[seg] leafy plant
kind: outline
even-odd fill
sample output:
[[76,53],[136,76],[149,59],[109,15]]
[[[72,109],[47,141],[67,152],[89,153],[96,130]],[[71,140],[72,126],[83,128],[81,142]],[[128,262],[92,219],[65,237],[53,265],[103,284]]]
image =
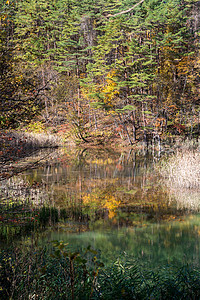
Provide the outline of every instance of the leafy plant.
[[89,247],[83,253],[70,251],[68,245],[58,241],[53,242],[55,248],[47,247],[40,247],[30,242],[29,246],[22,245],[21,248],[14,248],[0,251],[0,295],[1,299],[27,299],[31,297],[35,297],[41,299],[103,299],[107,300],[112,299],[153,299],[157,300],[162,299],[199,299],[200,295],[200,277],[199,266],[193,266],[185,265],[181,267],[171,266],[161,266],[158,268],[151,269],[146,265],[130,257],[123,255],[116,261],[105,267],[97,258],[97,252]]
[[[66,263],[61,265],[67,278],[70,278],[70,282],[71,298],[74,300],[78,295],[80,298],[80,290],[87,295],[88,295],[88,299],[91,299],[94,292],[97,277],[100,269],[104,267],[103,263],[98,260],[97,257],[98,252],[92,249],[89,245],[83,254],[79,252],[72,252],[67,248],[69,243],[64,243],[61,241],[53,241],[53,245],[55,248],[54,254],[52,254],[52,257],[60,260],[64,260]],[[89,261],[87,257],[91,255],[93,256],[89,258]]]

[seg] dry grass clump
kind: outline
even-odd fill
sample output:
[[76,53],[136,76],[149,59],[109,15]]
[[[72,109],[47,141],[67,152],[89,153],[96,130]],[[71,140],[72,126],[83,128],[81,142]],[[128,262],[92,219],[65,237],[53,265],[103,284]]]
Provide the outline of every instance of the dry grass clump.
[[24,134],[23,132],[23,137],[26,141],[26,144],[29,144],[30,147],[37,148],[44,148],[55,147],[59,146],[61,142],[57,136],[51,134],[41,133],[31,133],[25,132]]
[[166,180],[167,178],[167,185],[169,185],[173,187],[191,189],[199,189],[200,187],[200,153],[197,151],[192,151],[188,150],[183,152],[178,152],[172,156],[170,156],[167,160],[162,162],[160,167],[159,170],[160,174],[165,177]]
[[34,133],[18,131],[3,131],[1,132],[0,133],[0,142],[1,140],[0,150],[4,151],[5,149],[9,149],[9,148],[14,150],[16,147],[20,149],[21,147],[24,149],[31,149],[48,148],[52,148],[57,147],[61,145],[61,141],[59,137],[55,135],[47,133]]

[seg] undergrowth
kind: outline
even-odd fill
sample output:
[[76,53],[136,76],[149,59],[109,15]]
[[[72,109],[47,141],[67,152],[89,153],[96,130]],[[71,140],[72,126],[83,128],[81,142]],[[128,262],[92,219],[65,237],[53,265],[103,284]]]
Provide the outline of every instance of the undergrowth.
[[120,258],[115,262],[110,265],[105,267],[100,261],[98,251],[95,251],[89,247],[82,253],[70,251],[69,246],[61,242],[54,242],[52,249],[45,247],[36,249],[33,245],[29,248],[23,247],[20,251],[19,247],[8,251],[1,251],[0,256],[0,298],[4,299],[103,299],[107,300],[112,299],[200,299],[200,272],[198,267],[190,266],[186,265],[181,267],[163,266],[158,269],[152,269],[146,268],[140,263],[135,260],[124,257]]

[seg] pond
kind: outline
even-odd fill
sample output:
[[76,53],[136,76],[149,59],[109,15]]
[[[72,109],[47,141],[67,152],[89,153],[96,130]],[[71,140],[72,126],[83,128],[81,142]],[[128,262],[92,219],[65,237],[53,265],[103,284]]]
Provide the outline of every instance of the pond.
[[[41,245],[46,245],[55,240],[62,240],[68,243],[70,248],[81,251],[89,245],[98,250],[102,260],[107,264],[121,256],[128,256],[153,266],[172,263],[193,263],[198,265],[200,261],[200,244],[199,240],[200,232],[200,197],[198,193],[193,195],[178,191],[171,191],[161,180],[155,171],[155,167],[160,157],[141,151],[115,152],[101,148],[91,149],[74,149],[66,148],[58,151],[50,159],[36,168],[26,170],[19,175],[2,181],[0,186],[2,203],[11,199],[15,207],[21,205],[21,211],[28,213],[24,218],[18,211],[14,217],[4,213],[0,218],[1,232],[1,237],[4,247],[16,243],[24,243],[36,237]],[[54,208],[59,212],[55,223],[52,216],[42,227],[37,227],[37,218],[43,206]],[[32,221],[32,226],[26,222],[27,219]]]

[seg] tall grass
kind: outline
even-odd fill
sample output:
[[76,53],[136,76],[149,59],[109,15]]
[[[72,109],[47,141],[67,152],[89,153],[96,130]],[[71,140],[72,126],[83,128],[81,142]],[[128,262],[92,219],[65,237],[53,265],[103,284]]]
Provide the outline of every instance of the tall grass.
[[45,248],[35,249],[33,244],[30,249],[12,249],[9,251],[2,251],[0,254],[0,299],[5,299],[98,299],[156,299],[200,299],[200,272],[198,267],[190,266],[177,267],[163,266],[155,270],[151,270],[143,266],[134,260],[130,260],[126,257],[118,260],[107,267],[98,262],[96,251],[88,248],[84,255],[77,252],[73,253],[68,250],[63,250],[64,245],[58,242],[56,248],[53,250]]
[[43,148],[52,148],[57,147],[61,145],[61,141],[60,138],[55,135],[48,133],[36,133],[17,131],[0,131],[0,158],[13,155],[13,156],[18,155],[18,156],[26,151],[33,150]]
[[188,189],[200,189],[200,153],[197,151],[188,150],[186,151],[180,151],[164,160],[163,160],[159,166],[159,171],[162,176],[166,179],[166,183],[170,186],[175,188]]
[[43,133],[25,132],[14,132],[10,133],[13,138],[14,142],[18,145],[20,141],[23,143],[26,148],[32,148],[36,149],[41,148],[46,148],[57,147],[59,146],[61,142],[59,138],[55,135],[48,133]]

